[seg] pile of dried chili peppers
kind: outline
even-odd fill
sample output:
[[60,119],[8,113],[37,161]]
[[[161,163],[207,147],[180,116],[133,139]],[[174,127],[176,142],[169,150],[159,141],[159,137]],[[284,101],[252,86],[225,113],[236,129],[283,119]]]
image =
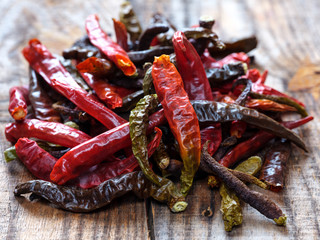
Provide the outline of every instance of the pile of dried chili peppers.
[[[30,193],[30,201],[43,198],[60,208],[75,212],[88,212],[105,206],[115,199],[131,191],[140,198],[150,197],[167,204],[172,212],[183,212],[187,206],[187,196],[196,178],[208,177],[209,186],[218,187],[221,195],[221,208],[226,231],[242,223],[242,211],[240,201],[246,202],[279,225],[285,225],[286,217],[279,207],[264,194],[248,188],[247,184],[252,183],[264,189],[279,191],[284,187],[285,169],[290,157],[291,142],[307,152],[306,146],[300,137],[291,130],[312,120],[301,102],[266,85],[267,71],[261,74],[257,69],[250,68],[253,58],[245,54],[256,47],[258,41],[254,37],[223,43],[212,30],[214,20],[207,17],[200,18],[199,25],[179,31],[161,14],[155,14],[147,28],[143,31],[130,3],[126,2],[122,6],[119,20],[113,19],[116,42],[100,26],[98,15],[92,15],[87,18],[85,24],[87,35],[77,41],[60,56],[53,55],[38,39],[32,39],[22,52],[30,67],[30,77],[29,86],[18,86],[10,89],[9,112],[15,121],[7,125],[5,131],[6,138],[14,145],[5,151],[6,162],[19,159],[32,174],[38,179],[17,185],[14,191],[15,196]],[[287,122],[281,119],[283,113],[294,112],[302,116],[298,120]]]

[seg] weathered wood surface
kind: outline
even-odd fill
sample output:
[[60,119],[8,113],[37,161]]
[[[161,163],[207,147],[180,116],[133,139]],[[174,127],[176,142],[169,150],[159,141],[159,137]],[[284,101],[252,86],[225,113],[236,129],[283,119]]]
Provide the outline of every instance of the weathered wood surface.
[[[171,214],[165,206],[152,201],[140,201],[133,197],[125,197],[102,210],[91,214],[75,214],[52,208],[45,202],[31,203],[24,199],[14,197],[12,192],[16,184],[33,178],[19,162],[5,163],[1,155],[0,168],[0,239],[230,239],[320,239],[320,182],[319,119],[320,115],[317,104],[318,99],[307,91],[289,93],[304,101],[315,120],[297,131],[299,135],[303,137],[310,148],[310,152],[306,154],[295,148],[290,162],[284,191],[279,194],[268,192],[269,196],[281,206],[288,217],[287,227],[278,227],[249,206],[244,205],[244,224],[230,233],[225,233],[218,202],[221,200],[217,193],[209,190],[204,180],[196,183],[188,198],[189,205],[185,213],[179,214]],[[256,1],[252,0],[242,1],[231,0],[219,1],[208,0],[168,1],[164,0],[152,1],[133,0],[133,5],[141,20],[145,25],[153,12],[160,11],[172,20],[179,28],[196,24],[200,15],[212,15],[217,19],[215,29],[222,39],[247,36],[255,33],[259,40],[259,46],[255,53],[256,61],[259,68],[269,70],[268,84],[285,91],[289,80],[307,57],[313,62],[320,62],[320,0],[303,1],[299,0],[267,1]],[[53,53],[59,53],[84,33],[84,20],[90,13],[99,13],[104,29],[112,29],[111,17],[117,17],[120,1],[100,0],[79,2],[74,0],[59,1],[55,0],[38,1],[34,0],[1,0],[0,11],[2,18],[0,22],[0,51],[2,58],[0,62],[0,112],[1,152],[9,146],[4,137],[4,126],[10,119],[7,110],[9,87],[27,83],[27,65],[20,52],[30,38],[39,38]],[[213,217],[209,218],[200,215],[209,205],[213,211]]]

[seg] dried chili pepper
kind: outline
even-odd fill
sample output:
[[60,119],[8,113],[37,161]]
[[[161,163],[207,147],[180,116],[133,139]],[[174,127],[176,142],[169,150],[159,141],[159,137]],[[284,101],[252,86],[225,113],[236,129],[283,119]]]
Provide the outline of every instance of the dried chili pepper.
[[[231,191],[226,187],[224,183],[220,187],[219,192],[221,196],[221,205],[220,209],[223,214],[224,225],[226,231],[231,231],[233,227],[241,224],[243,218],[242,213],[242,209],[238,198],[235,193]],[[235,170],[249,174],[254,175],[261,169],[262,163],[261,158],[257,157],[252,157],[238,165]]]
[[247,125],[246,123],[242,121],[236,120],[237,121],[233,121],[231,124],[230,130],[230,134],[231,136],[235,136],[237,138],[241,138],[245,131],[246,131]]
[[213,100],[211,88],[207,78],[205,72],[203,65],[202,65],[200,57],[193,46],[187,39],[181,31],[177,31],[174,35],[172,40],[176,55],[176,59],[179,72],[183,80],[185,90],[188,94],[190,100]]
[[134,43],[138,40],[140,35],[141,35],[142,29],[140,25],[139,21],[134,12],[131,3],[128,1],[126,1],[121,4],[120,13],[120,20],[125,26],[130,36],[131,41]]
[[168,24],[158,23],[156,23],[150,26],[146,29],[143,32],[139,37],[138,50],[145,50],[150,48],[150,45],[152,41],[158,34],[167,32],[169,29],[170,28],[166,25]]
[[212,125],[200,130],[201,139],[201,143],[202,147],[207,141],[210,141],[208,145],[208,152],[212,157],[215,152],[216,152],[220,145],[222,140],[221,124],[219,123],[215,123],[217,124],[212,124]]
[[222,65],[238,62],[246,63],[249,67],[250,61],[250,59],[248,55],[243,52],[238,52],[240,53],[234,53],[230,54],[224,58],[216,62],[221,66],[224,66]]
[[126,51],[130,50],[129,49],[128,44],[128,39],[126,26],[122,22],[117,20],[114,18],[112,18],[114,26],[115,34],[116,32],[117,44]]
[[50,181],[50,174],[57,159],[51,155],[43,149],[38,146],[36,142],[26,138],[20,138],[15,145],[16,153],[18,157],[30,172],[36,177],[42,180]]
[[91,137],[81,131],[67,126],[61,123],[52,122],[48,122],[35,119],[26,119],[22,122],[17,122],[8,124],[5,129],[5,134],[8,141],[15,143],[19,138],[24,137],[32,137],[53,143],[68,147],[74,147],[81,143],[91,139]]
[[13,146],[12,146],[8,148],[4,151],[4,158],[7,163],[14,160],[18,158],[17,154],[16,153],[15,147]]
[[55,89],[75,104],[80,108],[102,123],[106,127],[109,129],[119,126],[127,122],[125,120],[107,108],[102,104],[94,100],[85,93],[76,88],[74,88],[69,85],[53,80],[52,83],[52,87]]
[[[132,155],[122,160],[118,159],[113,161],[109,161],[103,162],[92,167],[78,177],[70,181],[69,180],[69,184],[80,186],[82,188],[90,188],[95,187],[107,180],[118,176],[127,173],[135,171],[139,168],[139,164],[136,159],[134,155]],[[152,140],[148,145],[147,149],[149,157],[152,156],[157,147],[159,146],[161,138],[161,131],[157,131],[155,136]]]
[[240,120],[252,125],[258,128],[268,131],[268,132],[280,137],[286,138],[294,142],[298,146],[306,151],[306,146],[298,135],[286,128],[279,123],[267,116],[255,110],[235,105],[218,102],[210,101],[198,100],[196,101],[192,101],[192,105],[197,115],[198,119],[200,123],[205,123],[209,124],[215,122],[225,122],[229,121]]
[[84,61],[78,64],[77,64],[76,68],[81,74],[81,72],[85,72],[90,73],[97,77],[101,77],[100,78],[108,76],[113,71],[111,62],[105,59],[94,57],[90,57]]
[[286,217],[283,213],[281,209],[273,202],[265,196],[258,192],[251,190],[242,182],[224,167],[217,162],[210,156],[206,150],[206,146],[204,146],[201,156],[201,164],[205,166],[203,168],[207,170],[207,172],[216,176],[222,180],[227,187],[231,190],[235,192],[238,197],[256,209],[262,214],[266,216],[266,217],[275,221],[277,225],[285,225],[286,221]]
[[128,55],[130,59],[133,63],[141,65],[145,63],[153,60],[155,56],[159,56],[163,54],[170,54],[174,52],[174,50],[172,46],[157,46],[146,50],[138,51],[132,51],[128,52]]
[[245,106],[245,104],[249,95],[251,91],[252,86],[252,82],[248,79],[247,79],[241,78],[243,79],[239,79],[233,83],[232,89],[233,89],[237,86],[243,84],[245,84],[245,86],[244,88],[238,97],[235,101],[235,104],[242,106]]
[[[268,132],[263,131],[259,131],[259,132],[249,139],[239,144],[225,155],[219,162],[222,165],[226,167],[230,167],[231,166],[241,159],[252,155],[264,146],[269,141],[275,137],[274,135]],[[283,125],[288,128],[291,129],[298,127],[314,119],[310,116],[305,118],[294,121],[286,122],[282,122]]]
[[19,196],[23,194],[33,193],[47,200],[58,207],[73,212],[89,212],[98,209],[107,205],[113,200],[126,194],[132,192],[140,198],[148,198],[150,196],[159,201],[167,203],[172,211],[179,211],[186,206],[179,204],[181,203],[180,199],[173,199],[170,194],[169,190],[165,191],[150,182],[141,171],[124,174],[108,180],[94,188],[88,189],[83,189],[75,187],[65,186],[59,186],[47,181],[39,180],[35,180],[20,184],[16,186],[14,192],[15,196]]
[[8,110],[12,117],[14,119],[19,121],[25,119],[25,118],[27,114],[27,102],[26,97],[28,97],[28,93],[29,91],[27,87],[19,86],[14,87],[10,88],[9,93],[10,97]]
[[[52,181],[60,185],[66,183],[67,181],[76,177],[91,167],[103,161],[110,155],[118,151],[131,145],[129,129],[129,122],[119,126],[101,134],[73,148],[62,157],[58,160],[50,176]],[[160,125],[164,123],[165,121],[163,110],[160,110],[150,116],[149,121],[148,132],[152,131],[155,127]]]
[[89,15],[86,20],[86,30],[92,44],[102,51],[112,62],[114,62],[117,67],[122,70],[125,75],[130,76],[134,75],[136,72],[136,68],[129,58],[127,54],[117,43],[113,42],[111,38],[102,30],[99,23],[99,19],[97,15]]
[[115,109],[116,112],[127,112],[131,110],[135,107],[137,103],[144,95],[143,90],[138,90],[140,91],[137,91],[128,95],[127,96],[122,98],[122,103],[123,101],[122,107]]
[[57,102],[52,105],[52,107],[53,109],[58,112],[62,114],[62,115],[66,115],[72,118],[73,119],[79,120],[80,122],[84,122],[88,121],[92,119],[89,114],[77,108],[72,108],[68,106],[66,106],[61,102]]
[[61,122],[61,118],[58,112],[54,110],[52,106],[53,102],[50,98],[41,84],[41,77],[32,69],[30,69],[29,78],[29,96],[30,102],[34,111],[35,117],[40,120],[47,121],[57,122]]
[[247,101],[245,106],[249,108],[256,109],[262,111],[266,111],[285,112],[295,112],[297,111],[296,108],[283,104],[278,103],[271,100],[265,99],[251,99]]
[[183,161],[184,165],[180,179],[182,183],[181,190],[184,195],[186,195],[192,186],[193,177],[197,170],[200,162],[201,142],[199,123],[195,112],[188,98],[188,96],[183,87],[183,83],[180,75],[173,64],[170,61],[170,57],[167,55],[163,55],[158,58],[156,58],[153,64],[152,75],[156,92],[163,107],[166,118],[173,133],[179,144],[181,157]]
[[260,180],[262,180],[270,186],[270,190],[277,192],[283,188],[284,184],[284,172],[286,168],[286,165],[290,156],[291,150],[291,146],[289,142],[285,140],[281,140],[275,142],[266,154],[264,164],[262,168],[260,176]]
[[169,30],[166,32],[158,35],[157,38],[156,37],[158,43],[163,46],[166,45],[172,46],[172,38],[174,34],[177,30],[175,26],[165,17],[161,14],[159,13],[157,13],[153,15],[151,20],[151,24],[163,24],[169,27]]
[[157,165],[160,170],[162,170],[166,169],[169,165],[171,160],[169,155],[166,150],[166,148],[162,140],[161,139],[159,146],[156,150],[153,156],[153,158],[157,164]]
[[215,19],[210,16],[201,16],[199,20],[199,26],[207,29],[211,30],[215,22]]

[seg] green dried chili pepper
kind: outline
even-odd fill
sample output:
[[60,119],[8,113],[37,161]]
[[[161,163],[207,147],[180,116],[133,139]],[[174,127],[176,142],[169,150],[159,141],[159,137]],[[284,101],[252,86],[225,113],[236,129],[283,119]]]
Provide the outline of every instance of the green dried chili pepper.
[[[130,135],[132,143],[132,151],[138,162],[142,171],[148,179],[159,187],[164,191],[168,191],[168,192],[175,203],[172,207],[169,203],[170,211],[177,212],[184,211],[187,205],[182,194],[179,192],[173,182],[168,179],[161,177],[154,173],[152,169],[149,164],[148,158],[147,147],[147,131],[149,112],[156,108],[158,104],[158,99],[156,94],[148,95],[143,98],[137,103],[136,108],[131,111],[129,119]],[[157,128],[157,131],[161,131],[161,130]]]
[[5,162],[6,161],[7,163],[14,160],[18,158],[17,154],[16,153],[15,146],[13,146],[8,148],[4,151]]
[[144,65],[144,69],[146,69],[145,75],[143,81],[143,91],[145,95],[151,94],[155,93],[155,90],[153,85],[152,70],[152,65],[151,63],[147,63]]
[[305,108],[296,102],[290,99],[291,98],[281,97],[283,96],[269,95],[261,94],[253,92],[250,92],[250,97],[257,99],[266,99],[279,103],[294,107],[302,117],[304,117],[308,116],[308,114]]
[[[234,192],[229,190],[223,182],[219,190],[221,197],[221,207],[220,209],[223,214],[223,218],[226,231],[231,231],[233,227],[241,224],[243,219],[242,210],[239,199]],[[243,162],[238,165],[235,170],[249,174],[254,175],[261,169],[262,165],[262,161],[260,157],[254,156]]]
[[153,158],[157,164],[159,168],[159,169],[163,170],[167,168],[169,166],[170,162],[170,158],[167,152],[164,144],[162,140],[161,139],[159,146],[155,152],[154,151]]
[[141,26],[137,17],[136,16],[135,11],[134,13],[131,3],[128,1],[126,1],[121,4],[120,13],[120,20],[126,27],[128,33],[129,33],[131,41],[134,42],[138,40],[141,34],[142,30]]

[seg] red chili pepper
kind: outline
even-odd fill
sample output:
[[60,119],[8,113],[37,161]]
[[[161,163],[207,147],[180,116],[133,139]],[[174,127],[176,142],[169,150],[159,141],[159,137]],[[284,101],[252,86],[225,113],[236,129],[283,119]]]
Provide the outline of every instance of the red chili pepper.
[[81,75],[89,86],[94,90],[100,100],[107,104],[108,107],[112,109],[123,106],[122,105],[122,98],[115,92],[113,90],[107,82],[90,71],[92,69],[92,65],[95,65],[95,62],[99,62],[99,59],[95,57],[91,57],[82,62],[77,65],[77,68]]
[[125,51],[127,51],[129,50],[128,45],[128,35],[127,30],[125,26],[122,22],[117,20],[114,18],[112,18],[114,26],[114,29],[116,34],[117,42],[121,48],[122,47]]
[[[81,144],[73,148],[57,161],[50,176],[51,180],[56,183],[60,185],[66,183],[67,181],[76,177],[87,170],[91,167],[98,164],[106,159],[107,156],[111,155],[116,152],[131,145],[129,126],[129,122],[118,127],[112,129],[93,138],[88,141]],[[166,122],[163,109],[150,116],[148,130],[151,131],[156,127]]]
[[127,122],[127,121],[122,118],[107,108],[102,104],[94,100],[87,95],[87,93],[83,93],[82,91],[78,91],[78,89],[54,80],[53,79],[52,84],[53,88],[57,90],[60,93],[71,101],[84,111],[95,118],[99,121],[105,126],[109,129],[119,126]]
[[85,133],[81,131],[67,126],[61,123],[43,121],[35,119],[26,119],[22,122],[17,122],[8,124],[5,129],[5,135],[8,141],[15,143],[19,138],[26,137],[31,138],[31,137],[39,139],[67,147],[74,147],[83,142],[87,141],[92,138]]
[[[243,142],[239,144],[225,155],[219,162],[222,165],[226,167],[230,167],[235,164],[235,163],[241,159],[249,157],[263,147],[269,141],[275,137],[274,135],[264,131],[259,131],[259,132],[248,140]],[[294,121],[284,122],[281,124],[288,128],[291,129],[298,127],[314,119],[313,118],[312,116],[308,116],[308,117]]]
[[216,152],[220,145],[222,140],[221,124],[219,123],[217,123],[203,129],[202,128],[200,132],[201,138],[201,147],[208,141],[210,141],[208,145],[208,152],[212,157],[215,152]]
[[202,54],[201,59],[203,65],[205,69],[212,68],[220,68],[220,64],[218,64],[216,60],[212,57],[211,56],[208,50],[209,49],[205,49],[204,53]]
[[213,100],[213,97],[210,85],[208,80],[202,63],[200,57],[195,49],[191,43],[187,39],[181,31],[177,31],[174,35],[172,39],[175,53],[176,53],[176,59],[178,67],[179,72],[183,80],[185,90],[188,94],[190,100]]
[[180,178],[182,183],[181,191],[185,196],[192,186],[193,178],[200,164],[201,142],[200,131],[198,119],[196,114],[183,87],[183,82],[179,73],[175,67],[170,61],[170,57],[167,55],[163,55],[155,59],[152,70],[152,74],[154,86],[159,99],[163,107],[166,118],[168,121],[170,128],[179,144],[180,150],[180,154],[184,164]]
[[246,63],[249,67],[250,62],[250,58],[249,57],[246,53],[242,52],[238,52],[240,53],[233,53],[218,61],[221,67],[222,66],[226,64],[237,62],[241,62]]
[[[138,169],[139,168],[139,164],[133,154],[127,158],[122,160],[116,159],[112,161],[108,161],[108,160],[90,168],[89,170],[81,175],[75,179],[70,181],[69,183],[74,184],[83,188],[91,188],[97,186],[103,182],[109,179],[113,178],[122,174],[129,173]],[[160,129],[156,128],[156,135],[148,145],[148,156],[151,157],[154,152],[157,148],[159,146],[162,134]]]
[[242,121],[236,120],[231,123],[230,134],[231,136],[235,136],[237,138],[241,138],[244,133],[246,130],[247,125],[246,123]]
[[27,114],[27,107],[28,93],[29,91],[27,87],[21,86],[18,86],[10,88],[9,93],[10,97],[8,110],[12,117],[16,120],[24,120]]
[[256,82],[260,84],[264,84],[266,80],[268,73],[268,72],[269,71],[265,70],[262,75],[260,73],[258,69],[249,69],[246,74],[245,77],[252,81],[253,83]]
[[124,49],[121,48],[117,43],[113,42],[111,38],[102,30],[99,23],[99,19],[97,15],[89,15],[86,20],[86,27],[87,33],[92,44],[98,48],[113,62],[114,62],[117,67],[122,70],[125,75],[130,76],[136,73],[136,66],[132,63]]
[[27,138],[20,138],[15,145],[16,152],[18,157],[26,167],[34,176],[38,178],[46,181],[50,181],[50,173],[53,167],[56,162],[56,159],[43,149],[39,147],[35,141],[30,140]]

